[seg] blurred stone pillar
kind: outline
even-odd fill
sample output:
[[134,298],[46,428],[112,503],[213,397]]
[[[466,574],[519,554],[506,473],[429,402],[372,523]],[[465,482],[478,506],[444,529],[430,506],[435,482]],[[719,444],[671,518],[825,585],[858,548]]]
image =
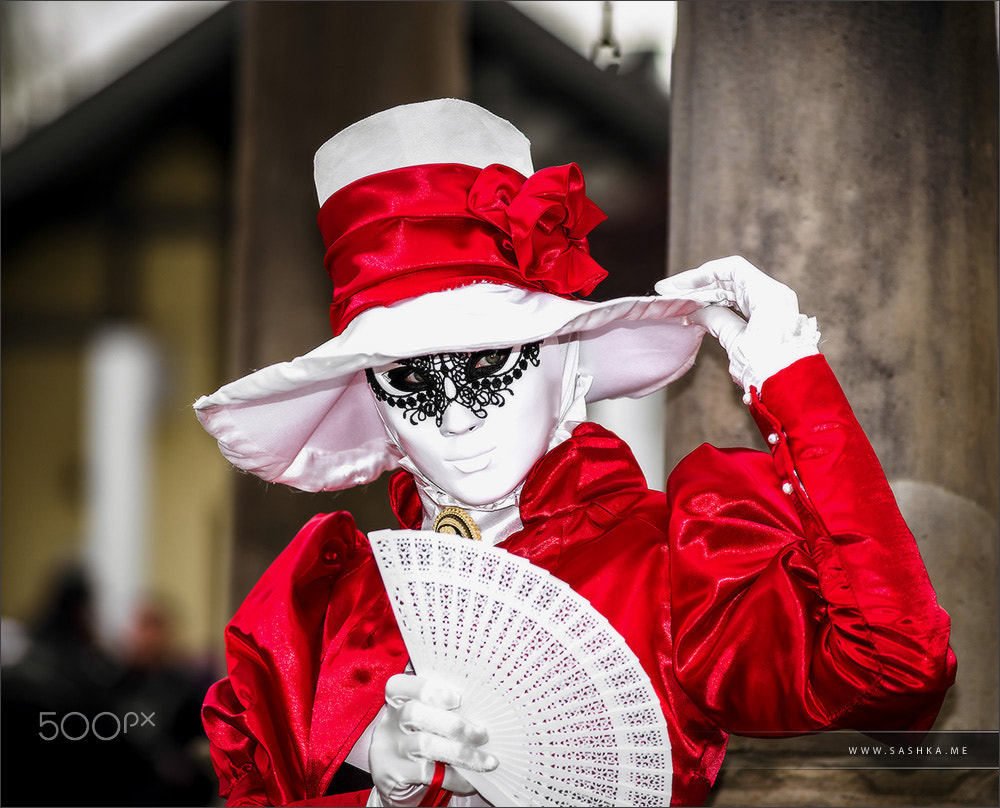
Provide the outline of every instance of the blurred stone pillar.
[[[958,683],[943,708],[937,729],[997,729],[998,296],[997,211],[997,51],[994,3],[681,2],[673,70],[669,265],[671,274],[737,252],[798,291],[802,311],[818,317],[827,355],[885,467],[904,514],[916,535],[941,602],[953,617],[953,644],[959,659]],[[707,343],[692,374],[669,389],[669,466],[701,442],[763,446],[727,373],[724,353]],[[797,796],[802,804],[845,804],[825,771],[816,789]],[[751,805],[749,791],[715,797]]]
[[[323,245],[316,223],[318,208],[312,173],[314,151],[331,136],[352,122],[390,106],[442,96],[464,96],[468,85],[464,4],[452,2],[258,2],[240,4],[243,17],[237,84],[235,251],[231,301],[230,379],[303,353],[331,337],[328,314],[332,288],[323,266]],[[384,484],[340,494],[306,494],[237,474],[235,481],[231,596],[234,608],[304,521],[317,512],[342,509],[354,512],[362,530],[391,526]]]

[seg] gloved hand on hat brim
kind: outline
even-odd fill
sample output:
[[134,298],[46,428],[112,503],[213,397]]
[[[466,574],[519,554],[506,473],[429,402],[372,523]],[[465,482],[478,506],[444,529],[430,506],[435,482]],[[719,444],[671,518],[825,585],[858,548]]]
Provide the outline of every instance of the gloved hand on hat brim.
[[386,714],[374,730],[369,755],[370,771],[383,806],[417,805],[433,778],[436,762],[448,763],[441,788],[459,794],[472,794],[475,790],[457,769],[462,768],[478,772],[492,771],[500,764],[496,758],[479,748],[488,741],[487,731],[465,720],[456,710],[460,707],[460,696],[452,690],[420,676],[398,674],[389,679],[386,686]]
[[699,324],[719,340],[730,359],[729,371],[734,381],[748,391],[751,386],[759,389],[767,378],[802,358],[817,353],[820,335],[814,319],[800,314],[796,292],[767,275],[739,255],[710,261],[697,268],[660,280],[655,287],[656,292],[665,297],[691,300],[703,303],[705,307],[687,316],[690,322]]

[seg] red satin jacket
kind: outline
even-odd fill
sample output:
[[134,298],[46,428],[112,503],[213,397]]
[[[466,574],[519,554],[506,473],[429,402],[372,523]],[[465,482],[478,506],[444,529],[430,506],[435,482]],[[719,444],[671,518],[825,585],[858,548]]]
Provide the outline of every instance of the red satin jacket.
[[[624,637],[652,679],[670,729],[674,770],[672,805],[703,803],[722,762],[729,732],[748,735],[797,734],[827,729],[928,730],[954,677],[955,659],[948,646],[950,618],[939,606],[913,538],[903,522],[879,463],[823,357],[803,359],[768,380],[749,406],[772,452],[702,446],[676,466],[665,494],[649,490],[628,446],[602,427],[586,423],[534,465],[520,496],[523,529],[499,545],[562,578],[596,607]],[[383,704],[386,679],[403,670],[408,659],[367,541],[346,512],[314,516],[264,574],[226,629],[228,676],[210,688],[202,711],[223,796],[237,806],[321,800],[344,758]],[[400,471],[391,480],[391,502],[402,527],[418,528],[423,514],[412,477]],[[366,793],[335,798],[330,804],[364,804]]]

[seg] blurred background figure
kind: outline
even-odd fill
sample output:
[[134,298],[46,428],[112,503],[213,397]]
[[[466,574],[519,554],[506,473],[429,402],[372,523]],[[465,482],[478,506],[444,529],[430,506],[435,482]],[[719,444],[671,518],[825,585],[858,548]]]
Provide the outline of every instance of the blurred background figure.
[[3,804],[10,805],[207,805],[216,792],[200,719],[200,705],[214,674],[179,656],[175,643],[175,621],[169,609],[153,597],[142,601],[127,621],[130,629],[117,652],[110,653],[97,642],[93,622],[94,589],[87,576],[75,565],[57,571],[49,589],[43,593],[36,623],[8,639],[9,621],[4,626],[5,660],[2,671],[2,706]]
[[67,567],[56,573],[41,600],[38,618],[25,637],[21,654],[13,664],[2,667],[2,716],[3,800],[5,805],[124,805],[127,789],[120,775],[129,771],[134,758],[120,741],[103,741],[90,732],[90,720],[104,712],[117,712],[117,687],[123,668],[96,643],[93,622],[93,590],[87,577],[76,567]]
[[214,677],[180,655],[177,650],[175,619],[167,604],[155,598],[149,597],[140,602],[133,614],[122,660],[124,671],[116,690],[116,702],[121,713],[155,714],[155,725],[139,727],[127,737],[140,763],[141,774],[132,777],[131,803],[135,805],[206,805],[215,796],[216,787],[200,717],[200,711],[205,692]]

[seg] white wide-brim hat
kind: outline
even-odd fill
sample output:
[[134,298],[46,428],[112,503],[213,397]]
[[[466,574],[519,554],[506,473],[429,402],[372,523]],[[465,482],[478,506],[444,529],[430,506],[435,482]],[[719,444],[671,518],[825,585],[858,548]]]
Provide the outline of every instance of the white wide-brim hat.
[[580,300],[573,293],[588,293],[606,273],[590,258],[585,235],[604,215],[584,196],[582,175],[575,165],[533,172],[528,141],[512,124],[467,101],[442,99],[388,109],[352,125],[327,142],[315,155],[315,179],[321,207],[319,222],[327,247],[326,266],[334,282],[333,338],[301,357],[260,369],[195,402],[196,414],[230,463],[261,478],[308,491],[339,490],[371,481],[399,464],[375,405],[364,370],[405,358],[443,352],[517,346],[556,336],[579,339],[579,371],[593,378],[586,401],[648,395],[682,375],[693,363],[705,329],[684,319],[701,304],[654,296],[621,298],[605,302]]

